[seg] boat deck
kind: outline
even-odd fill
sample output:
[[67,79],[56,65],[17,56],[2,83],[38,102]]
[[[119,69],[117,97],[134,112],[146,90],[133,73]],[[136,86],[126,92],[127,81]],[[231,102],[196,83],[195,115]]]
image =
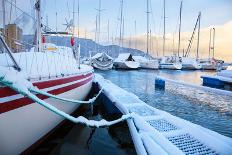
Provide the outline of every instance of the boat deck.
[[136,150],[137,154],[145,155],[146,154],[213,154],[230,154],[232,151],[232,139],[210,130],[197,125],[185,120],[172,115],[164,111],[155,108],[148,105],[144,102],[140,100],[137,96],[129,92],[128,92],[109,81],[105,79],[99,75],[96,75],[95,82],[98,83],[99,87],[103,88],[103,93],[111,102],[115,106],[119,109],[121,113],[126,114],[131,113],[135,113],[134,118],[127,121],[130,131]]

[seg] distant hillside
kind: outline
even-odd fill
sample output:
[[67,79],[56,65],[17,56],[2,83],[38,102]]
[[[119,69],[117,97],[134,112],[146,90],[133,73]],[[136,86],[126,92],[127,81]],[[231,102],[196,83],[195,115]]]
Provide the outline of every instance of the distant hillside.
[[[81,50],[81,57],[89,57],[89,54],[91,51],[92,55],[93,55],[97,53],[97,49],[99,48],[98,52],[104,52],[108,53],[111,57],[115,58],[117,57],[119,53],[124,53],[128,52],[132,54],[133,55],[138,55],[143,56],[145,55],[144,52],[136,49],[126,48],[122,48],[116,45],[103,46],[96,43],[92,40],[91,39],[87,39],[79,38],[81,39],[76,38],[76,43],[78,39],[79,42],[80,40]],[[59,46],[66,46],[70,47],[70,37],[65,37],[47,36],[46,39],[47,42],[54,43]],[[33,36],[29,35],[25,35],[24,37],[23,35],[23,40],[28,43],[33,44],[34,39]]]

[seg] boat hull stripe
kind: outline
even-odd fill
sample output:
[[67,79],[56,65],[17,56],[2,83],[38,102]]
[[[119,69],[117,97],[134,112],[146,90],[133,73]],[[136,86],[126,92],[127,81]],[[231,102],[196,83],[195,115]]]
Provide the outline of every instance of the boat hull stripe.
[[[34,103],[35,102],[30,99],[26,97],[24,97],[19,99],[18,99],[0,104],[0,114],[3,113],[8,112],[8,111],[16,109],[21,107],[24,106]],[[83,81],[70,85],[60,88],[49,91],[47,92],[52,94],[55,95],[61,94],[63,93],[79,87],[88,83],[91,81],[92,81],[93,77],[92,75],[91,77]],[[37,97],[39,97],[41,99],[47,99],[48,97],[38,94]]]
[[[40,89],[42,89],[55,86],[71,82],[79,80],[85,78],[89,77],[93,74],[91,73],[84,75],[74,76],[66,78],[50,80],[47,81],[37,82],[34,83],[32,84]],[[0,98],[1,98],[14,95],[18,94],[18,93],[11,89],[7,87],[4,87],[0,89]]]

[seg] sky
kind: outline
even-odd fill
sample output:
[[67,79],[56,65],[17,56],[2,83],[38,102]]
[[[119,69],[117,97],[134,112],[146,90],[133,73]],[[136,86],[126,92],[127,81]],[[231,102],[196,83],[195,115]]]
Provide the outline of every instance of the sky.
[[[200,38],[203,40],[209,40],[207,35],[210,27],[220,27],[220,31],[224,31],[223,26],[226,25],[227,27],[232,19],[232,0],[183,0],[182,21],[182,33],[190,37],[192,31],[200,10],[202,14],[201,23],[201,28],[204,29],[204,33],[205,38]],[[146,30],[146,14],[147,0],[124,0],[123,10],[124,26],[124,34],[125,42],[129,42],[128,39],[132,40],[136,38],[140,41],[138,44],[138,48],[144,50],[144,46],[140,45],[144,42]],[[73,5],[76,13],[78,8],[78,0],[42,0],[42,10],[43,22],[45,23],[46,15],[48,18],[48,26],[55,30],[56,26],[56,11],[57,13],[57,26],[60,31],[65,30],[65,18],[70,21],[72,18]],[[101,0],[101,9],[104,9],[101,13],[101,23],[100,44],[110,44],[107,39],[107,23],[109,20],[109,26],[110,42],[116,44],[119,34],[120,0]],[[97,10],[96,10],[99,6],[99,0],[79,0],[80,12],[80,36],[94,39],[95,25]],[[150,6],[149,10],[150,12],[150,27],[153,37],[159,37],[163,32],[163,0],[149,0]],[[166,0],[166,27],[167,39],[172,40],[171,35],[178,33],[178,29],[179,9],[181,0]],[[32,12],[31,4],[33,0],[16,0],[17,6],[28,12]],[[230,41],[232,46],[231,40],[232,36],[227,36],[231,33],[223,33]],[[227,50],[222,52],[227,54],[229,49],[231,54],[232,52],[232,47],[224,49]],[[77,14],[75,14],[75,25],[77,25]],[[207,49],[207,46],[205,42],[203,49]],[[222,45],[229,42],[225,40],[227,42],[220,42]],[[216,30],[216,34],[223,34]],[[135,20],[137,28],[135,32]],[[125,43],[125,46],[129,46],[129,43]],[[223,38],[223,35],[217,35]],[[160,43],[152,43],[156,45]],[[166,46],[171,46],[170,43]],[[232,60],[232,54],[231,55],[231,62]],[[229,32],[231,30],[227,28]]]

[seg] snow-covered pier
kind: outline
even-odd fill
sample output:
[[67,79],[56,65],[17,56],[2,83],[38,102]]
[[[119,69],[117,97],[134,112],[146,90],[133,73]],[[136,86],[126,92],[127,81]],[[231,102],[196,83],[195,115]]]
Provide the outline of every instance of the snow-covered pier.
[[127,120],[127,121],[137,154],[141,155],[152,154],[176,154],[222,154],[227,155],[231,154],[232,150],[232,139],[198,125],[194,124],[190,122],[172,115],[166,112],[152,107],[148,105],[144,102],[140,100],[137,96],[129,92],[128,92],[109,81],[105,79],[99,75],[95,75],[95,81],[103,91],[103,95],[107,98],[104,104],[107,104],[113,108],[115,107],[123,114],[135,113],[133,118]]

